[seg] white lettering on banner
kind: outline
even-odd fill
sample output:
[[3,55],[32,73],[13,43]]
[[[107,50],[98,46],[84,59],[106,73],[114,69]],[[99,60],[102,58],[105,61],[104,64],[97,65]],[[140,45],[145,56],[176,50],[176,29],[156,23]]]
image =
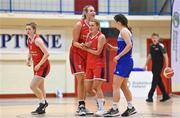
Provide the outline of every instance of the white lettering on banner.
[[[150,71],[141,71],[143,72],[139,71],[132,71],[129,78],[128,84],[129,88],[131,91],[134,97],[147,97],[148,95],[148,93],[151,87],[152,77],[152,72]],[[153,95],[156,95],[156,91],[155,94]],[[120,95],[124,96],[123,94]]]
[[[0,53],[22,53],[27,52],[27,37],[28,39],[27,35],[23,34],[0,34]],[[65,41],[62,37],[61,34],[41,34],[43,35],[39,35],[44,42],[44,43],[48,49],[50,53],[60,53],[65,52]]]

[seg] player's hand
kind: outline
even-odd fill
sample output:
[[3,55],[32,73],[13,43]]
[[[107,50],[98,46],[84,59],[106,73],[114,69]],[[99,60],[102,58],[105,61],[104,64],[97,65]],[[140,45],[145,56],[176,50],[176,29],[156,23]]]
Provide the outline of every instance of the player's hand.
[[107,43],[107,46],[111,48],[115,47],[111,45],[112,44]]
[[112,44],[107,43],[107,46],[116,51],[118,50],[118,47],[114,46],[110,45]]
[[92,44],[92,42],[86,42],[84,45],[85,47],[90,48]]
[[26,65],[30,67],[31,66],[31,62],[28,58],[26,61]]
[[84,45],[84,43],[80,43],[80,47],[83,47]]
[[38,64],[37,64],[34,69],[36,71],[38,71],[40,69],[40,65]]
[[83,43],[80,44],[81,49],[87,51],[88,47]]
[[85,45],[84,43],[80,43],[80,47],[78,48],[82,49],[86,46]]
[[113,60],[114,60],[115,63],[117,63],[117,61],[121,58],[119,56],[115,56]]

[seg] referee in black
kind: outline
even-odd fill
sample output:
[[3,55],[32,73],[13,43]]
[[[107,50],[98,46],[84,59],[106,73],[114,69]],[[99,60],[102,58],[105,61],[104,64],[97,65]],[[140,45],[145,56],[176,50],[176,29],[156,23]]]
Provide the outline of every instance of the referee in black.
[[159,42],[159,34],[155,33],[154,32],[151,36],[151,38],[153,43],[150,47],[150,55],[149,53],[145,64],[144,69],[146,69],[146,67],[150,59],[152,59],[152,71],[153,77],[152,81],[151,88],[148,94],[148,99],[147,97],[146,102],[153,102],[153,95],[155,90],[157,86],[158,85],[161,91],[162,95],[163,98],[159,101],[162,102],[163,102],[169,99],[170,99],[170,98],[165,89],[164,84],[161,77],[162,67],[163,69],[164,62],[165,60],[165,66],[168,67],[168,59],[167,52],[163,44]]

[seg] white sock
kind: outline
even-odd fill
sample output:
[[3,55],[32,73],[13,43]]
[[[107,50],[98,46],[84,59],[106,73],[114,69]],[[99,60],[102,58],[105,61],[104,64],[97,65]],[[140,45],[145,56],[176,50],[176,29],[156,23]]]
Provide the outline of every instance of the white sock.
[[118,103],[117,102],[113,102],[112,106],[113,110],[119,109],[118,108]]
[[132,106],[132,101],[127,101],[128,106],[126,106],[130,109],[132,109],[133,105]]
[[105,100],[106,99],[102,98],[103,104],[105,104]]
[[78,102],[83,101],[85,100],[78,100]]
[[98,105],[99,106],[98,110],[104,110],[104,99],[97,99]]
[[45,103],[45,99],[40,99],[40,103],[46,104]]

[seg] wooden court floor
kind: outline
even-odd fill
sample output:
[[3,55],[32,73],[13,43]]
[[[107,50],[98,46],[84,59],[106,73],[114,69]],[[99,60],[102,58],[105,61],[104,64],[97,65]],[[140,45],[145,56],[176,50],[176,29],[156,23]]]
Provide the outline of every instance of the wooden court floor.
[[[76,98],[70,97],[72,98],[48,98],[49,106],[47,107],[46,114],[44,115],[39,115],[33,116],[29,113],[36,108],[38,100],[34,98],[24,99],[0,99],[0,118],[74,118],[72,117],[79,118],[83,118],[75,115],[76,107]],[[153,103],[146,103],[145,100],[147,98],[134,98],[133,103],[138,112],[138,113],[132,116],[129,117],[134,118],[180,118],[180,96],[177,96],[173,95],[170,100],[167,101],[163,103],[159,102],[160,98],[161,97],[155,98]],[[95,99],[89,98],[88,97],[86,105],[88,109],[95,112],[96,110],[96,104],[94,100]],[[126,109],[126,102],[124,98],[122,98],[119,104],[119,109],[121,113]],[[105,110],[107,110],[110,108],[112,101],[112,97],[108,97],[104,99],[106,99]],[[93,116],[85,116],[85,118],[91,117],[95,117]]]

